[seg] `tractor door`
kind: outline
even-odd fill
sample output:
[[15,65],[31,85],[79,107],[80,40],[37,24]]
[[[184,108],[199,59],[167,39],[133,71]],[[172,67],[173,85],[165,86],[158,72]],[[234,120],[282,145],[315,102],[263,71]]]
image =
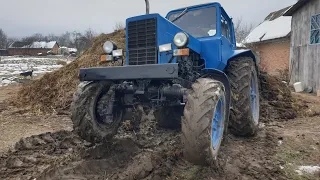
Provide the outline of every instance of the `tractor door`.
[[235,44],[234,33],[233,28],[232,21],[228,16],[225,11],[221,8],[221,17],[220,21],[221,25],[221,41],[222,45],[221,52],[221,58],[222,62],[226,64],[229,58],[233,52],[235,48]]

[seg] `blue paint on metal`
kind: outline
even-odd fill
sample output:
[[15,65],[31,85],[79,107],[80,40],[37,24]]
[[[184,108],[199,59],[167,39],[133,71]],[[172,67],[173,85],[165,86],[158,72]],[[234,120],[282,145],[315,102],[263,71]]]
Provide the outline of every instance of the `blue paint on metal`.
[[225,103],[223,98],[220,98],[215,108],[214,116],[212,121],[211,136],[211,140],[212,148],[216,151],[219,147],[221,143],[223,137],[225,118],[225,107],[224,103]]
[[[255,61],[255,57],[251,50],[236,50],[236,42],[233,23],[231,18],[227,14],[219,3],[211,3],[207,4],[199,5],[196,6],[188,7],[188,11],[196,10],[203,8],[216,7],[216,21],[217,19],[216,32],[216,36],[196,38],[189,34],[190,39],[189,43],[187,47],[194,51],[198,53],[205,62],[205,69],[216,69],[222,71],[226,68],[229,60],[235,57],[243,56],[247,56],[252,57]],[[168,53],[169,52],[158,53],[158,63],[160,64],[167,63],[172,56],[173,50],[177,48],[174,44],[173,39],[176,33],[184,31],[173,23],[158,14],[150,14],[146,15],[138,16],[127,19],[126,23],[128,24],[129,22],[134,21],[153,18],[157,18],[157,46],[170,43],[172,44],[172,51]],[[222,24],[221,26],[222,15],[229,25],[230,37],[229,39],[224,36],[222,32]],[[168,18],[171,14],[181,12],[185,10],[185,8],[181,8],[169,12],[166,17]],[[171,62],[176,62],[176,57],[175,59]],[[128,58],[128,51],[126,53]],[[126,62],[128,66],[128,59]]]
[[250,89],[250,98],[252,113],[252,117],[255,123],[257,124],[259,119],[258,115],[259,111],[258,106],[258,97],[256,96],[259,96],[258,91],[257,83],[256,82],[257,80],[254,74],[252,73]]

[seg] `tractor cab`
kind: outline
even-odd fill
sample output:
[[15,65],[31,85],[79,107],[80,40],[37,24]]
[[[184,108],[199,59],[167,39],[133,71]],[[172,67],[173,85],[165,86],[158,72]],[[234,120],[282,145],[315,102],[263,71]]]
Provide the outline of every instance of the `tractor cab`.
[[227,64],[227,60],[235,54],[236,44],[233,25],[232,21],[219,3],[212,3],[208,4],[200,5],[170,11],[165,18],[157,14],[148,14],[127,19],[126,23],[127,37],[127,65],[161,64],[177,62],[177,57],[182,56],[195,56],[203,61],[206,68],[213,68],[223,70]]
[[226,13],[219,3],[213,3],[209,4],[206,4],[195,6],[174,10],[168,13],[166,17],[172,23],[184,30],[189,34],[201,41],[201,38],[206,38],[223,37],[229,40],[231,44],[235,44],[235,39],[233,31],[233,25],[232,21]]

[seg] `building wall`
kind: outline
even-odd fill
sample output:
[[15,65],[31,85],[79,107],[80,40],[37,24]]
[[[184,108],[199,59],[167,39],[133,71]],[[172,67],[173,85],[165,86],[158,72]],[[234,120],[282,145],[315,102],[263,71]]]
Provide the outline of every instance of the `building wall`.
[[314,45],[310,45],[310,26],[311,16],[318,14],[320,14],[320,0],[311,0],[311,1],[299,9],[293,14],[292,23],[291,49],[290,68],[290,76],[291,84],[298,82],[302,82],[305,87],[313,87],[315,91],[320,88],[320,44]]
[[0,56],[8,56],[8,51],[3,49],[0,49]]
[[8,51],[9,55],[25,55],[36,56],[39,54],[37,53],[48,54],[46,53],[52,49],[46,49],[42,48],[40,49],[36,49],[20,48],[9,48]]
[[259,66],[261,70],[268,73],[269,74],[273,75],[277,75],[279,74],[279,70],[288,70],[289,68],[290,48],[290,39],[288,38],[282,38],[282,39],[255,44],[253,45],[252,49],[256,52],[260,59],[259,62]]
[[54,47],[53,47],[51,51],[52,51],[53,54],[57,55],[59,50],[59,47],[57,43],[56,43]]

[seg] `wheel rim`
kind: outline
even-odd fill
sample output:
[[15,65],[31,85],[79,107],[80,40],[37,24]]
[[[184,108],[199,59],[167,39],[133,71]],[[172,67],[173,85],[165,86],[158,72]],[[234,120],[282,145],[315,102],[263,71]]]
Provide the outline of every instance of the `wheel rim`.
[[253,72],[251,77],[250,94],[250,99],[252,112],[252,116],[255,123],[257,124],[259,119],[258,114],[259,109],[258,104],[258,98],[259,94],[258,93],[257,81],[256,77],[257,78]]
[[212,121],[211,138],[211,142],[213,150],[217,150],[219,147],[220,146],[223,135],[224,129],[225,114],[224,103],[224,99],[222,98],[220,98],[215,108],[214,116]]
[[95,119],[98,124],[102,125],[113,126],[111,125],[115,122],[114,121],[119,115],[117,102],[115,100],[115,94],[114,92],[109,90],[110,91],[104,92],[106,91],[102,91],[97,97],[95,105]]

